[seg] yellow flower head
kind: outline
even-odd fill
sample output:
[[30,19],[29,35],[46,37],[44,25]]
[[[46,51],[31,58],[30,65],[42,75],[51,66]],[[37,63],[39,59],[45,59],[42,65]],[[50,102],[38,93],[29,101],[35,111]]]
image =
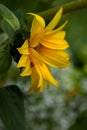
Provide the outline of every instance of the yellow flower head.
[[17,67],[25,67],[20,75],[23,76],[27,76],[31,75],[31,85],[30,90],[34,90],[36,92],[42,92],[44,88],[44,84],[47,83],[47,87],[49,87],[50,83],[56,86],[58,86],[58,83],[54,78],[51,73],[49,69],[49,66],[52,66],[57,68],[61,68],[66,67],[69,65],[70,65],[69,59],[70,59],[69,55],[65,52],[65,49],[69,47],[69,46],[66,40],[64,39],[65,37],[66,32],[62,30],[66,24],[68,22],[66,22],[62,25],[56,29],[54,29],[58,23],[62,15],[63,10],[61,7],[60,9],[56,14],[49,24],[45,27],[45,23],[44,19],[40,16],[36,14],[32,13],[27,13],[30,15],[34,16],[30,32],[30,38],[25,40],[24,44],[19,48],[18,49],[18,50],[21,55],[20,59],[17,65]]

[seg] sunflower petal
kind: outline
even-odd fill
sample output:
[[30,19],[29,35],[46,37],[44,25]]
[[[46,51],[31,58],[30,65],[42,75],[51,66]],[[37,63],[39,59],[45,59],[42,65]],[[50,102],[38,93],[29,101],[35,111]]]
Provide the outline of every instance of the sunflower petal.
[[56,33],[60,31],[65,27],[68,22],[68,20],[63,23],[65,24],[63,24],[59,27],[57,29],[53,30],[53,33]]
[[49,37],[55,37],[59,39],[64,39],[66,35],[66,31],[58,31],[52,30],[54,31],[47,32],[43,38],[43,39]]
[[70,60],[70,57],[66,52],[62,51],[55,50],[49,49],[45,47],[43,47],[39,50],[41,55],[42,55],[44,62],[48,64],[57,68],[60,68],[65,67],[69,65],[70,65],[69,58]]
[[34,66],[36,64],[40,64],[41,66],[42,62],[42,58],[40,54],[35,50],[32,48],[30,48],[30,50],[31,56],[30,54],[31,58],[32,62],[33,60]]
[[40,67],[42,74],[45,80],[51,83],[56,86],[58,86],[58,83],[51,74],[47,66],[43,63],[42,67],[41,65]]
[[64,40],[65,35],[65,31],[62,31],[58,33],[52,35],[52,33],[48,35],[47,35],[42,39],[40,43],[42,43],[40,44],[48,48],[53,49],[59,50],[63,50],[69,47],[69,45],[66,40]]
[[26,13],[33,16],[34,16],[33,22],[32,23],[31,32],[31,36],[32,38],[35,34],[41,30],[43,30],[45,26],[45,22],[43,18],[40,16],[36,14],[32,13]]
[[31,75],[32,71],[31,63],[29,59],[28,58],[26,65],[26,66],[23,71],[20,75],[21,76],[27,76]]
[[43,83],[42,74],[41,76],[40,72],[41,74],[40,69],[38,73],[38,70],[36,70],[35,66],[32,71],[31,80],[31,86],[29,90],[30,91],[34,90],[36,92],[34,93],[42,92],[44,87],[44,81]]
[[26,55],[22,55],[17,65],[18,68],[23,67],[25,67],[28,59],[28,56]]
[[41,32],[40,32],[35,35],[33,36],[35,37],[30,38],[30,47],[34,48],[38,46],[43,35],[42,36]]
[[69,66],[71,63],[68,61],[64,63],[63,61],[62,63],[54,60],[49,59],[51,58],[45,57],[43,55],[43,59],[44,63],[48,64],[50,66],[57,68],[63,68]]
[[33,67],[32,70],[31,81],[31,85],[29,89],[29,91],[36,90],[37,88],[37,87],[39,80],[39,76],[36,71],[35,67]]
[[28,40],[25,40],[24,44],[19,48],[16,49],[18,50],[20,54],[29,55],[30,54],[29,49],[29,44]]
[[41,44],[46,47],[50,49],[60,50],[64,50],[69,47],[68,43],[64,40],[56,40],[56,39],[52,41],[50,38],[49,40],[44,41],[46,40],[42,41],[41,40]]
[[55,28],[56,24],[57,25],[61,18],[63,10],[63,8],[60,8],[54,17],[51,21],[47,26],[45,29],[45,32],[50,31]]
[[40,69],[40,65],[35,65],[36,70],[39,76],[39,81],[37,87],[38,89],[39,87],[41,93],[43,90],[43,84],[44,84],[42,72]]
[[31,31],[30,38],[31,47],[36,47],[38,45],[42,35],[43,30],[45,26],[45,22],[43,18],[40,16],[36,14],[32,13],[27,13],[30,15],[34,16],[34,18],[32,24],[31,30],[30,33]]

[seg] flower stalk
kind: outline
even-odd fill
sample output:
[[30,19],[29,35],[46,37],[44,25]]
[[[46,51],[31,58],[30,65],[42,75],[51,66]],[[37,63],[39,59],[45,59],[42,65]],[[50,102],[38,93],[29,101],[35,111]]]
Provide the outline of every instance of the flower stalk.
[[[76,11],[80,9],[82,9],[87,8],[87,0],[76,0],[78,1],[73,1],[66,4],[62,5],[63,10],[63,14],[65,14]],[[58,10],[60,9],[60,6],[56,6],[58,7],[54,7],[50,9],[48,9],[37,14],[41,16],[46,20],[50,21],[57,11]],[[28,23],[31,23],[32,21],[32,17],[28,16],[30,17],[27,17]]]
[[[66,4],[62,5],[63,9],[63,14],[69,13],[80,9],[87,8],[87,0],[76,0],[78,1],[73,1]],[[39,15],[40,15],[46,19],[49,20],[52,18],[60,7],[61,6],[56,6],[58,7],[55,7],[51,9],[49,9],[45,11],[39,13]]]

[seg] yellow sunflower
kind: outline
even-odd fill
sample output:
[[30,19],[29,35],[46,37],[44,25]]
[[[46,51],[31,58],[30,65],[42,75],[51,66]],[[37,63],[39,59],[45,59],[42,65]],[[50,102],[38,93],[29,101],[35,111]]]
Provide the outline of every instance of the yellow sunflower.
[[70,65],[69,58],[70,60],[70,56],[65,52],[65,49],[69,47],[68,42],[64,39],[66,34],[66,32],[62,30],[66,24],[67,22],[67,21],[62,25],[56,29],[54,29],[59,22],[62,15],[63,10],[61,7],[49,24],[45,27],[45,23],[44,19],[40,16],[36,14],[32,13],[27,13],[30,15],[34,16],[30,32],[30,38],[25,40],[24,44],[19,48],[17,48],[19,52],[21,55],[20,59],[17,65],[17,67],[25,67],[20,75],[23,76],[27,76],[31,75],[31,83],[30,90],[34,90],[36,92],[42,92],[44,88],[44,84],[46,84],[48,88],[52,83],[54,86],[58,86],[58,83],[54,78],[51,73],[49,69],[49,66],[52,66],[57,68],[61,68],[66,67]]

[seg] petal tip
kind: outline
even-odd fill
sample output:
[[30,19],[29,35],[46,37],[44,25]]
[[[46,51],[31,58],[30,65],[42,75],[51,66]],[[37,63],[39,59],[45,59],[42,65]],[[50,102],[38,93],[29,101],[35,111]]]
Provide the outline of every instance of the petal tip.
[[63,11],[63,7],[60,7],[59,11],[62,13]]

